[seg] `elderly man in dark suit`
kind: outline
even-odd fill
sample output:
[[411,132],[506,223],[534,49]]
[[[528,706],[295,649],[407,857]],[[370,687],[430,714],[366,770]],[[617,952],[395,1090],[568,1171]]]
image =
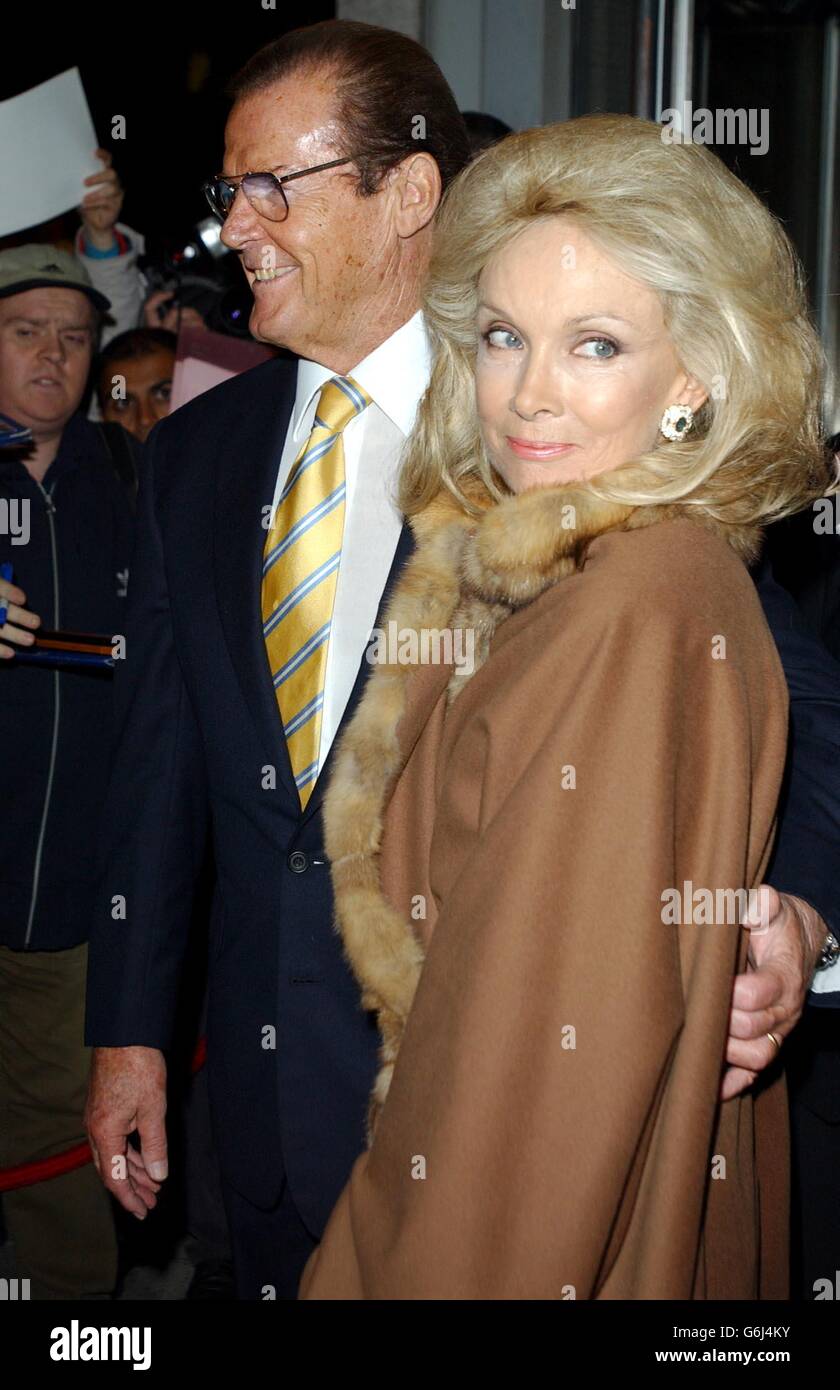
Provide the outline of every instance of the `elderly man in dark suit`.
[[[355,708],[367,669],[364,652],[390,586],[412,545],[392,498],[400,451],[428,380],[429,356],[419,305],[440,190],[469,159],[466,132],[450,91],[427,52],[399,34],[339,20],[286,35],[252,58],[235,83],[222,173],[208,187],[228,244],[238,252],[255,296],[250,328],[258,338],[290,349],[300,360],[275,360],[199,398],[157,426],[150,437],[132,575],[126,661],[116,676],[122,731],[107,814],[110,836],[103,900],[91,949],[88,1040],[96,1049],[89,1109],[90,1136],[104,1181],[128,1210],[144,1217],[166,1172],[165,1067],[195,878],[210,824],[218,878],[212,918],[208,1045],[211,1097],[241,1297],[294,1297],[302,1268],[360,1151],[378,1041],[372,1018],[363,1012],[336,933],[319,809],[336,734]],[[744,1086],[768,1063],[801,1009],[805,982],[825,933],[802,881],[755,946],[757,970],[738,981],[725,1086]],[[126,1143],[136,1128],[140,1152]]]
[[[781,869],[790,876],[805,861],[812,876],[823,875],[823,885],[811,889],[814,902],[818,892],[826,902],[825,915],[834,935],[839,936],[840,899],[836,884],[836,844],[840,831],[840,735],[825,716],[826,693],[833,687],[835,701],[840,697],[840,497],[820,499],[812,508],[769,530],[768,559],[776,577],[790,593],[778,593],[780,612],[769,616],[777,643],[797,643],[801,649],[795,663],[800,687],[791,700],[794,751],[783,823],[786,828],[775,857]],[[836,1176],[840,1168],[840,960],[816,972],[801,1020],[785,1052],[791,1106],[792,1172],[792,1290],[804,1300],[832,1297],[840,1247],[840,1206],[836,1199]],[[840,464],[840,435],[827,440],[828,456]],[[807,634],[818,636],[827,652]]]

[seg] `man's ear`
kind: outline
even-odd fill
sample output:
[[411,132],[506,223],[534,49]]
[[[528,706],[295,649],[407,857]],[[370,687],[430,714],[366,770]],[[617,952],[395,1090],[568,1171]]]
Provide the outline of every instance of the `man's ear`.
[[423,150],[406,159],[394,170],[395,216],[396,230],[401,237],[411,237],[424,228],[432,221],[440,201],[442,190],[440,174],[437,163],[431,155]]

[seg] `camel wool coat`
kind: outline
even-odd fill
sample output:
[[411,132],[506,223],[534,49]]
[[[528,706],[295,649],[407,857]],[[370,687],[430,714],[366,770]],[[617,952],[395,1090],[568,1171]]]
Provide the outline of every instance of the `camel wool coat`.
[[[300,1282],[303,1299],[767,1299],[787,1297],[788,1166],[784,1081],[719,1102],[733,977],[744,965],[748,943],[731,892],[760,884],[769,854],[786,746],[787,692],[778,657],[744,563],[755,551],[757,535],[678,506],[634,508],[603,501],[580,484],[527,491],[470,515],[443,492],[411,521],[418,544],[391,598],[385,622],[403,643],[375,667],[342,741],[325,801],[326,841],[344,950],[360,984],[360,1006],[378,1011],[382,1062],[371,1101],[368,1149],[358,1159]],[[437,660],[408,638],[448,629],[476,636],[475,660]]]

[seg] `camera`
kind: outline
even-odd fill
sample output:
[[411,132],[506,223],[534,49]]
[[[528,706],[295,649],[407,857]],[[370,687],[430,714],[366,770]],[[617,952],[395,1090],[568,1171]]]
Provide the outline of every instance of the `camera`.
[[218,221],[208,217],[194,226],[192,239],[174,248],[160,247],[138,259],[138,266],[145,280],[147,295],[163,289],[170,292],[174,299],[161,310],[161,318],[174,304],[183,308],[193,308],[200,313],[208,329],[239,338],[250,338],[248,325],[252,304],[251,292],[240,270],[237,259],[220,240]]

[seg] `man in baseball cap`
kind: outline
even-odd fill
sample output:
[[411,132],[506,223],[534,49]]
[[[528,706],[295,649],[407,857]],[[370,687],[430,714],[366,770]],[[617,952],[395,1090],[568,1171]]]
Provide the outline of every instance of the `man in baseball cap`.
[[28,464],[40,482],[58,452],[63,430],[80,406],[87,383],[93,354],[96,348],[102,316],[110,306],[108,300],[94,288],[85,269],[73,254],[54,246],[29,244],[0,252],[0,411],[33,431],[36,449]]
[[[0,1169],[57,1156],[77,1146],[85,1136],[82,1115],[89,1063],[83,1044],[84,981],[100,807],[110,769],[111,683],[80,670],[34,665],[25,660],[38,626],[111,634],[122,631],[133,528],[133,500],[117,466],[114,446],[129,449],[120,426],[98,427],[80,411],[107,299],[93,287],[86,270],[71,253],[49,245],[25,245],[0,252],[0,416],[7,441],[31,439],[28,451],[0,443],[0,714],[0,804],[8,808],[9,834],[0,850],[0,1075]],[[32,1298],[67,1298],[110,1294],[116,1277],[116,1245],[110,1203],[90,1165],[26,1186],[3,1193],[4,1224],[14,1244],[17,1274],[30,1279]]]
[[94,287],[86,270],[76,256],[65,250],[51,245],[28,244],[0,251],[0,298],[19,294],[36,288],[55,287],[76,290],[87,296],[98,310],[104,313],[110,309],[110,302]]

